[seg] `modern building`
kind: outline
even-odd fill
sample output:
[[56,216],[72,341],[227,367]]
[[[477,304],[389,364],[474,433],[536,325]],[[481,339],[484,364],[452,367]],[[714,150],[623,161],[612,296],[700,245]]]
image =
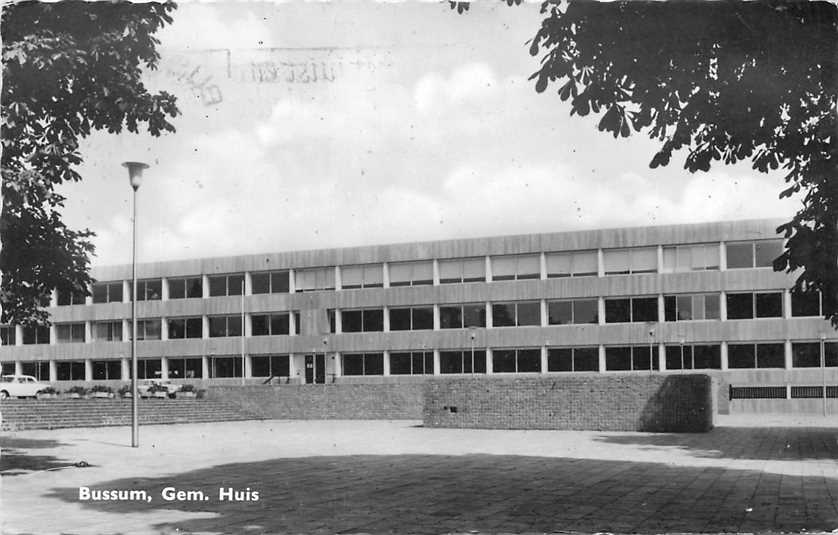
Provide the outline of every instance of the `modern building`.
[[[778,222],[762,220],[582,231],[330,249],[138,264],[138,376],[224,383],[273,381],[299,383],[410,381],[433,375],[463,374],[680,373],[686,370],[716,370],[729,384],[791,388],[838,381],[838,334],[822,319],[819,296],[793,297],[788,290],[795,278],[770,267],[784,245],[775,232]],[[131,265],[94,268],[91,296],[53,295],[50,311],[53,325],[47,328],[0,327],[3,373],[27,373],[49,382],[110,381],[130,379]]]

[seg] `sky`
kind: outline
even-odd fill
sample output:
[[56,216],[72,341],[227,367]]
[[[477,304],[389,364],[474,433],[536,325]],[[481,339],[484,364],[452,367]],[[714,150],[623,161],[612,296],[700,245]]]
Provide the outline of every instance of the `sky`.
[[684,153],[663,169],[648,168],[657,144],[640,135],[617,139],[596,129],[596,118],[572,116],[552,88],[538,95],[528,78],[538,67],[539,57],[530,57],[527,44],[542,20],[536,3],[507,8],[504,2],[478,2],[460,16],[444,2],[240,2],[180,3],[172,24],[160,32],[160,69],[145,74],[148,87],[176,94],[182,114],[173,121],[178,132],[161,136],[97,133],[81,143],[83,182],[64,186],[66,222],[73,228],[88,228],[96,232],[94,266],[131,262],[131,190],[121,162],[136,159],[150,164],[138,195],[138,262],[471,237],[738,219],[788,217],[799,207],[799,199],[778,200],[783,175],[757,173],[747,163],[694,174],[683,170]]

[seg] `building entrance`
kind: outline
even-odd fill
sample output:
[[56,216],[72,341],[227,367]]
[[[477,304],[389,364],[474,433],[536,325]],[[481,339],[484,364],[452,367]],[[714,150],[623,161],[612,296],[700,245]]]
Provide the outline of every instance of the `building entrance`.
[[306,384],[325,384],[325,355],[320,354],[318,355],[305,355],[305,380]]

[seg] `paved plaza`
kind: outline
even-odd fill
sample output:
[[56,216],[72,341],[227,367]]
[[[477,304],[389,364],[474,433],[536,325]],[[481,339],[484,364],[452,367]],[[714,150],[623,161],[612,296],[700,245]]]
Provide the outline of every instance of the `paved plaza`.
[[[654,533],[675,532],[838,532],[838,422],[821,418],[757,420],[772,427],[754,427],[755,418],[721,419],[719,427],[706,434],[675,434],[427,429],[413,421],[274,421],[141,427],[141,448],[131,449],[129,427],[7,433],[0,437],[3,533],[456,533],[611,532]],[[150,501],[79,501],[79,487],[97,490],[145,490]],[[170,487],[191,492],[188,501],[164,500],[163,490]],[[241,501],[219,501],[219,490],[234,489]]]

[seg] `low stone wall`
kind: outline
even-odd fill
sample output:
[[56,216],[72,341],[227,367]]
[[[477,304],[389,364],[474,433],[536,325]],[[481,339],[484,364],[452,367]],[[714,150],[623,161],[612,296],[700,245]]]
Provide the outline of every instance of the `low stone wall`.
[[208,399],[221,398],[250,413],[273,419],[422,419],[423,385],[417,382],[412,383],[346,384],[230,386],[209,386]]
[[515,429],[556,429],[671,432],[705,432],[713,428],[714,408],[714,386],[711,377],[701,374],[671,375],[592,375],[581,376],[543,377],[482,377],[428,380],[424,385],[425,403],[423,414],[424,425],[430,427]]

